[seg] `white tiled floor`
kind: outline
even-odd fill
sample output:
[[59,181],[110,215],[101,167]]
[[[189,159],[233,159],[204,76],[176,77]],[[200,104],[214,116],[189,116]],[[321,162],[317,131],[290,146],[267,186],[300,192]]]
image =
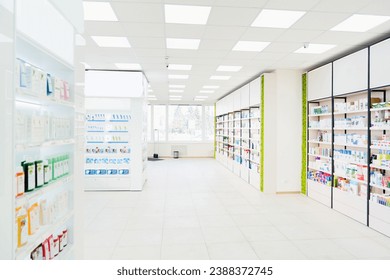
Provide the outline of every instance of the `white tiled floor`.
[[94,259],[233,259],[390,259],[390,238],[370,229],[363,225],[302,195],[297,194],[285,195],[265,195],[247,184],[216,161],[212,159],[169,159],[156,162],[149,162],[148,182],[142,192],[85,192],[84,234],[85,259]]

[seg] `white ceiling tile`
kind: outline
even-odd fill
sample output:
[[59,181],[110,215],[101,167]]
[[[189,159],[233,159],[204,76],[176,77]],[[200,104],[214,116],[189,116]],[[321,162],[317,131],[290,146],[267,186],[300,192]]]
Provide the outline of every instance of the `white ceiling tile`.
[[366,42],[371,39],[376,38],[377,34],[370,33],[350,32],[325,31],[322,35],[321,35],[311,42],[313,43],[334,44],[339,45],[337,44],[346,45],[353,45],[361,43]]
[[237,51],[231,51],[226,57],[226,59],[234,58],[237,59],[249,59],[254,58],[257,52]]
[[173,4],[190,5],[201,5],[203,6],[208,5],[212,5],[214,1],[212,0],[164,0],[165,4]]
[[350,16],[350,13],[341,13],[319,12],[308,12],[298,21],[292,26],[292,29],[318,30],[322,30],[326,31],[329,30]]
[[389,33],[390,27],[390,21],[386,22],[374,28],[369,30],[368,32],[370,33],[387,34]]
[[374,1],[370,1],[369,4],[362,8],[357,12],[360,14],[381,15],[386,15],[390,16],[390,1],[382,0],[372,0]]
[[127,35],[125,30],[122,26],[120,22],[107,22],[89,21],[85,21],[85,30],[84,34],[87,35],[109,36],[123,36]]
[[130,38],[129,38],[131,46],[135,48],[150,48],[163,49],[166,47],[165,40],[164,38],[155,38],[149,37],[151,38],[139,37],[132,37]]
[[[109,2],[121,2],[138,3],[161,3],[164,1],[162,0],[109,0]],[[106,0],[98,0],[101,1],[108,1]],[[93,0],[91,1],[95,1],[97,0]]]
[[166,37],[171,38],[188,38],[192,39],[197,38],[201,38],[203,33],[205,29],[205,25],[196,25],[170,24],[165,24],[165,31]]
[[201,40],[200,46],[199,49],[206,50],[228,50],[230,51],[235,46],[236,42],[237,41],[227,40],[211,40],[205,39],[207,40]]
[[137,56],[142,57],[148,56],[149,57],[165,57],[166,53],[166,49],[159,49],[141,48],[133,48],[133,50]]
[[199,49],[197,53],[197,58],[223,58],[231,51],[229,50],[216,50],[218,49],[212,50],[205,50]]
[[354,13],[366,6],[373,0],[321,0],[316,6],[311,9],[314,11],[330,12],[341,13],[345,12],[350,13]]
[[255,7],[259,8],[263,7],[268,0],[238,0],[240,1],[234,0],[215,0],[214,3],[215,6],[234,7]]
[[158,23],[164,23],[164,12],[162,8],[162,5],[158,4],[146,3],[134,3],[116,2],[112,2],[112,6],[119,20],[123,22],[135,22]]
[[250,26],[251,24],[258,14],[260,10],[253,8],[241,8],[219,7],[213,7],[210,14],[208,22],[209,25],[214,25],[237,26]]
[[324,31],[320,30],[321,31],[313,30],[304,30],[290,29],[292,30],[288,30],[281,35],[277,40],[277,42],[309,42],[321,35]]
[[128,36],[131,37],[133,36],[138,37],[165,37],[165,32],[164,25],[160,23],[149,23],[123,22],[122,24],[123,28]]
[[310,10],[312,8],[321,1],[319,0],[296,0],[292,1],[278,0],[271,0],[273,1],[268,1],[264,8],[270,9],[291,10],[295,11],[299,10],[304,11]]
[[286,29],[272,28],[251,27],[249,27],[240,39],[240,40],[249,41],[264,41],[271,42],[275,40],[282,34],[286,31]]
[[220,26],[210,26],[210,25],[205,28],[202,38],[206,39],[225,40],[239,40],[240,38],[244,33],[247,29],[247,27],[229,26],[230,27]]
[[275,43],[271,43],[265,50],[264,54],[266,57],[266,53],[269,52],[274,53],[278,52],[285,53],[290,53],[294,51],[298,48],[302,46],[303,42],[293,43],[295,42],[273,42]]
[[[280,52],[282,51],[276,52],[265,51],[260,53],[259,53],[252,59],[269,60],[277,60],[281,59],[286,56],[286,52]],[[290,51],[294,49],[295,51],[295,48],[300,46],[298,43],[293,46],[285,46],[284,44],[280,46],[278,46],[278,44],[274,43],[276,45],[274,46],[276,50],[280,49],[287,48],[289,53]]]
[[172,57],[192,57],[196,56],[197,50],[190,50],[172,49],[167,49],[167,56]]

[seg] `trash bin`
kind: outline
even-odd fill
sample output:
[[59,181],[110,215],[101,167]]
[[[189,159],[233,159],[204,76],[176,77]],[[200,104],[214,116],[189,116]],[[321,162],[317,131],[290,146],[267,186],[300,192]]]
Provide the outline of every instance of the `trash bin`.
[[179,151],[173,151],[173,157],[174,159],[178,159],[179,157]]

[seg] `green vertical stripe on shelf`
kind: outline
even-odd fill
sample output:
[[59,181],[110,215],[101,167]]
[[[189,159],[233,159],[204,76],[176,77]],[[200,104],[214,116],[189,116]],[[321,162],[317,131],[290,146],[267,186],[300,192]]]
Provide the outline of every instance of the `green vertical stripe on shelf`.
[[302,155],[301,177],[301,192],[306,195],[306,178],[307,178],[306,174],[307,156],[306,152],[307,146],[306,137],[307,139],[307,124],[306,120],[307,116],[307,75],[306,73],[302,75],[302,151],[301,149]]
[[216,131],[217,123],[216,125],[217,120],[216,117],[217,119],[216,112],[216,102],[214,105],[214,159],[216,159]]
[[260,188],[261,192],[264,192],[264,75],[262,75],[261,78],[261,102],[260,106],[261,110],[261,138],[260,136],[261,142],[261,146],[260,165]]

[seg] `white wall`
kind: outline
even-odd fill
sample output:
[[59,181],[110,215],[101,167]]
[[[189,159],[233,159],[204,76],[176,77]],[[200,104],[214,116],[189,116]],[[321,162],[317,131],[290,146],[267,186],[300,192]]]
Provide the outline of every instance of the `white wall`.
[[179,157],[214,157],[214,142],[206,143],[189,143],[181,142],[179,143],[156,143],[156,147],[153,143],[148,143],[148,157],[152,157],[155,152],[158,153],[159,157],[173,157],[172,150],[179,150]]
[[[260,120],[264,123],[264,190],[265,193],[275,193],[277,188],[276,187],[277,180],[276,179],[278,175],[277,172],[277,158],[276,154],[277,146],[277,130],[275,129],[277,125],[278,109],[276,95],[276,78],[274,72],[269,74],[264,74],[264,119]],[[261,88],[261,77],[260,80],[260,85],[255,87]]]
[[[276,192],[300,192],[301,166],[302,123],[302,72],[294,70],[275,70],[276,78],[276,100],[271,101],[273,105],[275,102],[277,107],[276,118],[276,139],[273,140],[276,142],[277,173],[276,179]],[[265,103],[266,108],[271,104]]]

